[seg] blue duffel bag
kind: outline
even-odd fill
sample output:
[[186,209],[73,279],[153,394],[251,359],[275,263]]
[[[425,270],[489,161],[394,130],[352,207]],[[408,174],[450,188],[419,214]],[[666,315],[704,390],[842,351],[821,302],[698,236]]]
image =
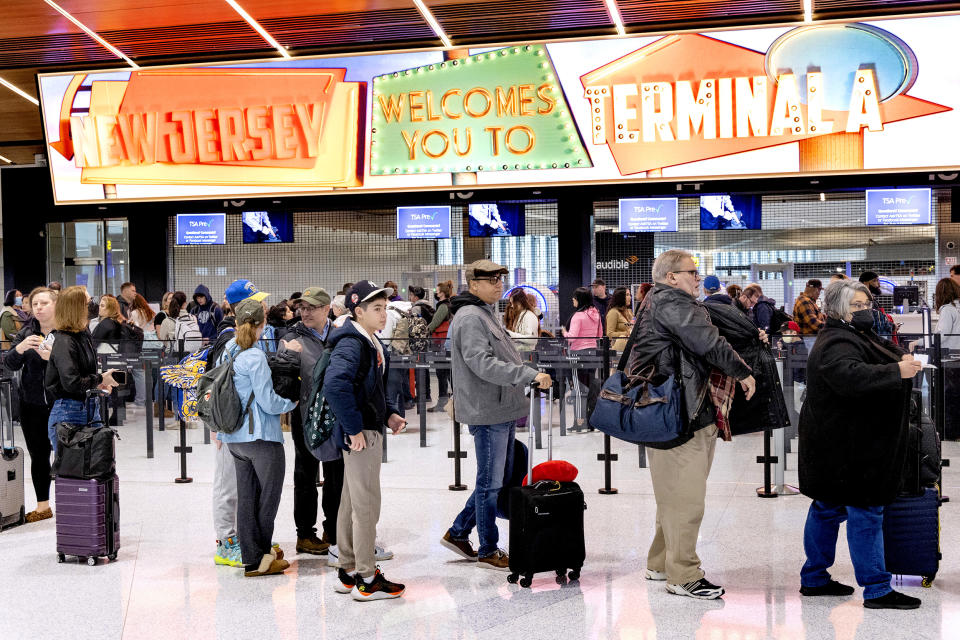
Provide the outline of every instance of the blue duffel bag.
[[633,376],[628,376],[622,371],[617,371],[604,382],[594,410],[590,418],[590,424],[597,429],[613,437],[636,444],[661,443],[673,440],[680,436],[683,426],[682,413],[682,386],[675,375],[668,376],[660,385],[653,385],[654,368],[652,364]]

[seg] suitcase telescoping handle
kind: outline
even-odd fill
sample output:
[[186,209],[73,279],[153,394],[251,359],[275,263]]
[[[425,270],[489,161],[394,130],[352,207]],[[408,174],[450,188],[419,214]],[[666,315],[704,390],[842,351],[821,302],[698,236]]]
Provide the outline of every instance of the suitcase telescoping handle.
[[[106,426],[108,423],[108,411],[107,400],[111,393],[98,388],[87,389],[86,396],[87,400],[86,405],[86,411],[87,425],[91,426],[96,423]],[[99,408],[99,420],[95,419],[93,412],[94,407]]]
[[11,450],[15,448],[15,432],[13,422],[13,410],[12,403],[13,379],[8,377],[0,378],[0,415],[0,444],[0,448]]
[[[532,485],[533,458],[535,449],[534,442],[534,436],[535,426],[533,422],[533,418],[535,405],[539,400],[536,392],[540,389],[539,384],[535,381],[530,384],[530,408],[528,416],[528,474],[527,472],[528,485]],[[548,461],[552,460],[552,425],[554,390],[554,386],[551,385],[548,392],[547,417],[546,424],[548,447]],[[542,419],[540,424],[544,425]]]

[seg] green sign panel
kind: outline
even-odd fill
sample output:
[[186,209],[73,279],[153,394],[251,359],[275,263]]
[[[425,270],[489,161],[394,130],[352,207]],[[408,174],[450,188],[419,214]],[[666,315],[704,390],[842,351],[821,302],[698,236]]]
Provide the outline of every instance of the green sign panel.
[[370,173],[374,175],[579,168],[591,167],[592,163],[580,137],[546,49],[541,45],[522,45],[474,55],[374,77]]

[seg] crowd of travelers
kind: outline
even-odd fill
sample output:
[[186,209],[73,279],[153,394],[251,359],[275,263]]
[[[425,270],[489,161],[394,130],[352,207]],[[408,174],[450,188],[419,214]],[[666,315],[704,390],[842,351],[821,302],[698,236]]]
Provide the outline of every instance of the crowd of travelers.
[[[507,571],[510,556],[499,545],[497,497],[513,470],[514,437],[527,418],[526,390],[533,383],[546,390],[557,380],[530,367],[522,356],[544,337],[564,339],[571,356],[597,349],[605,336],[615,351],[625,351],[625,371],[636,372],[652,366],[658,376],[682,376],[683,428],[677,440],[648,446],[648,461],[658,511],[644,576],[674,594],[700,599],[720,598],[725,589],[707,579],[696,549],[717,440],[790,424],[770,343],[776,338],[806,346],[806,398],[799,417],[801,491],[812,499],[803,534],[806,561],[800,572],[801,595],[850,596],[855,590],[830,578],[840,522],[847,521],[850,556],[867,608],[917,608],[921,601],[892,590],[882,551],[882,510],[895,498],[904,455],[911,381],[923,365],[897,341],[897,326],[876,301],[880,291],[877,273],[808,280],[789,314],[755,284],[723,286],[718,275],[702,276],[690,252],[668,249],[652,264],[652,283],[609,291],[601,279],[573,291],[569,318],[556,337],[545,329],[536,298],[519,286],[504,299],[505,266],[481,259],[466,267],[466,288],[456,293],[452,280],[438,284],[431,299],[425,288],[361,280],[345,284],[334,295],[315,285],[274,304],[249,280],[235,280],[217,303],[206,286],[165,293],[155,313],[133,283],[124,283],[117,294],[92,300],[85,287],[50,284],[24,295],[18,290],[7,291],[0,322],[4,369],[16,373],[20,421],[30,458],[37,508],[26,515],[29,523],[50,518],[50,454],[56,450],[55,424],[86,421],[86,392],[96,388],[115,393],[122,383],[116,369],[101,370],[98,355],[131,348],[204,348],[207,372],[228,370],[243,410],[240,428],[216,430],[213,506],[216,564],[239,567],[248,578],[282,573],[290,564],[272,537],[286,470],[282,415],[289,414],[293,453],[295,552],[323,556],[336,571],[335,590],[362,601],[400,597],[406,586],[387,579],[377,564],[394,557],[375,537],[381,509],[380,472],[384,437],[406,429],[405,413],[419,401],[433,401],[429,375],[421,384],[390,361],[424,347],[449,352],[450,367],[436,370],[436,402],[428,412],[446,411],[467,427],[476,444],[476,487],[439,541],[444,547],[484,568]],[[934,299],[944,348],[960,348],[960,269],[937,283]],[[573,431],[586,431],[605,372],[581,367],[572,382],[587,393]],[[297,369],[293,393],[277,392],[271,358],[283,358]],[[135,373],[128,382],[142,401],[143,378]],[[323,416],[334,416],[318,441],[310,440],[325,423]]]

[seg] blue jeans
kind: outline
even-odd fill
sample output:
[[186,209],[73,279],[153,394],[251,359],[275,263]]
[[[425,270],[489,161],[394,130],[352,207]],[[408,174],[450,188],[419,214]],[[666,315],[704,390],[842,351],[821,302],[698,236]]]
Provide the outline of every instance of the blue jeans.
[[885,568],[882,525],[884,507],[859,507],[834,505],[814,500],[809,509],[804,531],[804,547],[807,559],[801,571],[801,586],[815,587],[827,584],[831,578],[827,570],[834,562],[839,526],[846,519],[848,544],[857,582],[864,590],[863,599],[872,599],[884,596],[891,591],[891,575]]
[[[86,406],[84,402],[70,399],[57,399],[54,404],[51,410],[48,422],[48,437],[52,445],[53,453],[56,454],[57,450],[57,443],[56,424],[62,422],[85,425],[88,420]],[[94,408],[94,419],[99,419],[99,406]]]
[[408,377],[408,369],[397,369],[391,368],[388,373],[386,387],[386,400],[388,405],[392,403],[396,406],[398,413],[401,418],[405,418],[405,413],[404,406],[405,402],[403,390],[404,379]]
[[499,532],[496,524],[497,500],[499,493],[507,478],[512,475],[516,421],[496,424],[469,426],[469,433],[474,437],[477,463],[477,476],[475,489],[450,528],[451,538],[462,539],[468,537],[473,528],[477,526],[480,545],[478,551],[480,557],[490,556],[498,549]]

